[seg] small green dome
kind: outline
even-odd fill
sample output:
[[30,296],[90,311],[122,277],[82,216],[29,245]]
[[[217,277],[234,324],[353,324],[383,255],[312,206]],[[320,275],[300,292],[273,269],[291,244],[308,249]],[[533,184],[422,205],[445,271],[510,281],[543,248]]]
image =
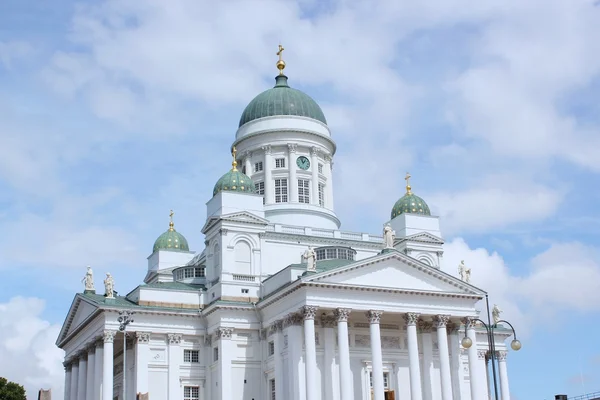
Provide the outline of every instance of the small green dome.
[[405,213],[410,214],[431,215],[429,207],[425,201],[420,197],[412,193],[411,187],[409,181],[411,176],[407,173],[405,180],[407,181],[406,194],[402,197],[395,203],[391,212],[391,219],[392,219],[401,214]]
[[169,225],[169,229],[158,237],[155,242],[153,248],[153,253],[159,250],[182,251],[189,251],[188,243],[185,237],[174,229],[174,224],[172,218],[174,214],[172,211],[170,215],[171,219]]
[[299,90],[290,88],[287,81],[287,76],[283,75],[276,76],[276,85],[272,88],[261,93],[252,100],[245,109],[240,118],[239,127],[249,122],[260,118],[272,116],[302,116],[314,119],[326,124],[326,119],[323,112],[320,107],[311,97]]
[[256,193],[254,183],[250,177],[238,170],[234,166],[234,168],[222,176],[217,182],[214,187],[213,192],[213,196],[222,191],[246,192],[247,193]]

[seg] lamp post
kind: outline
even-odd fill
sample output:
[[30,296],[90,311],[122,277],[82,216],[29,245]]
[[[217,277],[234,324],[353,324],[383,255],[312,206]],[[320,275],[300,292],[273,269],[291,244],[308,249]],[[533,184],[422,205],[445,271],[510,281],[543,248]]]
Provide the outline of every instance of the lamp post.
[[[490,318],[489,304],[488,295],[486,295],[486,304],[488,319],[488,324],[478,318],[472,319],[481,323],[486,328],[488,339],[488,347],[491,359],[495,399],[499,400],[497,384],[495,360],[495,350],[494,331],[497,327],[498,323],[503,322],[510,326],[512,330],[514,338],[511,343],[511,348],[515,351],[520,350],[522,346],[520,341],[517,339],[515,329],[510,322],[503,320],[499,320],[492,325]],[[462,346],[467,349],[471,347],[473,344],[472,340],[467,335],[467,331],[465,328],[465,336],[461,341]]]
[[126,400],[126,349],[126,328],[129,324],[135,321],[130,317],[135,313],[130,311],[120,311],[119,316],[117,320],[119,323],[119,331],[123,332],[123,375],[122,379],[123,383],[123,400]]

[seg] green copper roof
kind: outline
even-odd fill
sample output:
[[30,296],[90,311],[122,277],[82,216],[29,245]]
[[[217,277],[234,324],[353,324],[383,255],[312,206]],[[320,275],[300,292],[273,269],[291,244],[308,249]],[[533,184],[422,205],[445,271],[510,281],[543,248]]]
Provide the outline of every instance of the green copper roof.
[[238,192],[255,193],[255,187],[254,183],[250,177],[238,170],[234,166],[234,168],[222,176],[215,185],[213,191],[213,196],[222,191],[231,191]]
[[400,214],[405,213],[427,215],[431,215],[429,207],[423,199],[415,195],[411,191],[400,198],[394,205],[391,214],[391,220]]
[[287,76],[283,75],[276,76],[276,85],[272,88],[261,93],[252,100],[245,109],[240,119],[239,126],[260,118],[272,116],[302,116],[314,119],[326,124],[326,119],[319,105],[309,96],[301,91],[289,87],[287,80]]
[[174,229],[174,223],[172,218],[174,214],[172,210],[170,215],[171,219],[169,225],[169,229],[158,237],[155,242],[153,248],[153,252],[160,250],[183,251],[189,251],[188,243],[185,237]]

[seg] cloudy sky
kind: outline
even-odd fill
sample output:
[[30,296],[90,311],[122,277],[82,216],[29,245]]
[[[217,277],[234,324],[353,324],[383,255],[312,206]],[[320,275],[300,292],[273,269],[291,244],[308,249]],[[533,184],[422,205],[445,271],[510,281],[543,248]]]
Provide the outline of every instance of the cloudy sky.
[[311,0],[137,1],[3,0],[0,4],[0,228],[4,233],[0,242],[0,375],[24,383],[33,399],[38,388],[51,386],[57,399],[63,394],[62,352],[53,345],[75,291],[80,291],[86,265],[92,265],[97,273],[112,272],[119,292],[127,292],[142,281],[154,239],[167,228],[169,208],[176,210],[176,225],[195,250],[202,251],[203,241],[200,231],[213,184],[229,167],[229,150],[242,109],[256,94],[274,85],[277,43],[284,44],[289,84],[310,94],[321,104],[338,145],[334,170],[336,205],[344,230],[379,233],[395,201],[402,195],[405,171],[411,171],[413,188],[441,218],[446,241],[444,269],[454,274],[461,258],[472,268],[472,282],[486,290],[521,334],[523,350],[508,356],[513,399],[551,399],[556,392],[574,395],[600,390],[600,348],[597,337],[600,302],[599,204],[600,142],[600,7],[593,0],[453,0],[409,1]]

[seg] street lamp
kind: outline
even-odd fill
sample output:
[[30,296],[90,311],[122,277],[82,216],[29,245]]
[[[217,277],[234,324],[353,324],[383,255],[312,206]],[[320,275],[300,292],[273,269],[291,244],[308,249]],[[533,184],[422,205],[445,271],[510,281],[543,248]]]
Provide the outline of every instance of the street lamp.
[[123,332],[123,375],[122,379],[123,383],[123,400],[126,400],[126,339],[126,328],[129,324],[135,321],[130,317],[135,313],[130,311],[120,311],[119,316],[117,320],[120,324],[119,331]]
[[[486,329],[488,338],[488,347],[491,357],[493,381],[494,386],[495,400],[499,399],[497,385],[495,361],[495,350],[494,331],[497,327],[498,323],[502,322],[508,324],[512,330],[514,339],[511,342],[511,348],[515,351],[519,351],[522,346],[521,342],[517,338],[515,330],[511,323],[505,320],[500,320],[491,325],[488,295],[486,295],[486,305],[488,317],[488,322],[487,324],[479,318],[474,318],[471,320],[480,322]],[[467,349],[473,345],[473,341],[467,335],[467,329],[465,329],[465,336],[461,341],[462,346]]]

